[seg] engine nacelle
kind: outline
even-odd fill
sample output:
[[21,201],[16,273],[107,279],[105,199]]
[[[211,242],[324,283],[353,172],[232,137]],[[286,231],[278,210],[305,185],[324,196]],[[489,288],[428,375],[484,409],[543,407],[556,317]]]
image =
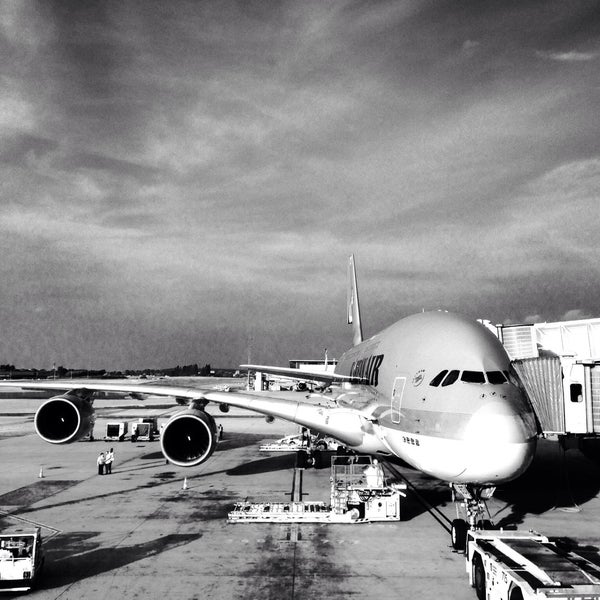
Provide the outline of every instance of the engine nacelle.
[[95,420],[95,412],[90,399],[81,397],[73,394],[65,393],[65,394],[51,398],[41,405],[35,414],[34,423],[37,434],[46,442],[57,444],[73,442],[92,432]]
[[199,465],[211,456],[216,446],[217,432],[216,424],[212,416],[203,411],[196,408],[191,408],[174,415],[164,427],[161,436],[161,445],[163,453],[168,460],[175,465],[189,467]]

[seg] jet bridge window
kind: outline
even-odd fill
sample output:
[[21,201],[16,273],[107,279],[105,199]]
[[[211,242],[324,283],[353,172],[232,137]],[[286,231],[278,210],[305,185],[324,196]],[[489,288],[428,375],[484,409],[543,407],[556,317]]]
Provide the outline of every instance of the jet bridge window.
[[461,381],[469,383],[474,383],[481,384],[485,383],[485,377],[483,372],[471,371],[466,370],[462,372]]
[[507,383],[507,378],[502,371],[491,371],[486,373],[487,379],[490,384],[500,384]]
[[448,372],[448,370],[444,370],[439,373],[431,380],[430,385],[431,386],[438,387],[441,382]]
[[451,370],[447,375],[443,381],[441,385],[443,387],[451,385],[457,381],[460,373],[458,370]]
[[578,383],[572,383],[570,386],[570,400],[574,403],[578,403],[583,401],[583,389],[582,384]]

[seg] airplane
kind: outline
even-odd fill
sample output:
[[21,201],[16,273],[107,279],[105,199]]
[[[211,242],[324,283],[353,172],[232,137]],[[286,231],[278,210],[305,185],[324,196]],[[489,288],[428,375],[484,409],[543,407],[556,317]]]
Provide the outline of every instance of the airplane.
[[152,383],[75,383],[71,381],[11,382],[12,386],[27,389],[57,389],[65,392],[44,402],[35,414],[35,430],[45,442],[70,444],[92,431],[94,422],[93,392],[97,390],[172,396],[180,403],[187,401],[189,407],[175,414],[165,425],[161,437],[162,452],[171,463],[184,467],[194,467],[209,459],[216,447],[217,430],[214,418],[204,410],[208,402],[215,402],[224,413],[232,406],[287,420],[334,438],[351,451],[399,459],[421,472],[450,484],[454,500],[458,493],[465,518],[457,518],[452,521],[451,536],[453,548],[464,551],[468,529],[491,525],[483,519],[485,503],[497,485],[513,480],[526,470],[534,457],[539,430],[534,411],[511,367],[510,360],[500,341],[479,322],[445,311],[424,312],[405,317],[368,339],[363,338],[354,255],[348,259],[347,317],[353,333],[353,346],[341,356],[333,372],[298,373],[298,369],[249,364],[240,367],[272,374],[339,385],[339,393],[328,398],[328,405],[238,390],[210,391]]

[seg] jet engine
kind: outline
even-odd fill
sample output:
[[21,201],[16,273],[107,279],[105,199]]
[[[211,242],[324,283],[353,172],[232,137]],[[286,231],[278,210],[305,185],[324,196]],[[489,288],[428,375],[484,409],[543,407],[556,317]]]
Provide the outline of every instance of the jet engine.
[[73,442],[92,432],[95,420],[95,412],[92,404],[91,395],[83,396],[70,393],[65,394],[51,398],[41,405],[35,414],[34,423],[37,434],[46,442],[57,444]]
[[165,425],[161,435],[161,445],[164,456],[174,465],[189,467],[199,465],[211,456],[216,446],[217,432],[216,424],[212,416],[197,408],[190,408],[174,415]]

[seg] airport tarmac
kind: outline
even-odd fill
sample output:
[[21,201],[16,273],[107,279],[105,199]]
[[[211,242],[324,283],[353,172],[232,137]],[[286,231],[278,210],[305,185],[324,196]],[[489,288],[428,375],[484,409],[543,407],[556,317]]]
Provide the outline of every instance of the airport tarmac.
[[[223,426],[225,435],[211,459],[197,468],[185,469],[166,464],[158,442],[102,442],[106,420],[134,420],[139,416],[157,415],[162,422],[182,407],[170,407],[164,397],[140,403],[113,400],[97,401],[96,441],[57,446],[44,443],[33,431],[33,413],[42,400],[0,400],[0,525],[40,526],[46,541],[46,570],[38,588],[29,595],[35,599],[182,598],[329,600],[358,597],[362,600],[419,597],[425,599],[476,599],[465,572],[464,557],[450,549],[449,522],[456,515],[448,486],[401,465],[386,465],[387,472],[400,476],[409,484],[400,522],[361,524],[228,524],[226,515],[237,501],[290,501],[293,493],[301,493],[304,500],[329,502],[329,468],[303,470],[301,490],[293,490],[296,457],[294,453],[263,454],[258,445],[298,431],[297,426],[277,419],[268,425],[262,417],[234,409],[225,415],[209,404],[209,410]],[[570,538],[588,558],[600,564],[600,460],[588,458],[576,449],[561,453],[556,442],[543,441],[531,469],[520,479],[499,489],[489,505],[492,518],[500,525],[534,529],[549,536]],[[96,456],[112,445],[116,458],[112,475],[97,476]]]

